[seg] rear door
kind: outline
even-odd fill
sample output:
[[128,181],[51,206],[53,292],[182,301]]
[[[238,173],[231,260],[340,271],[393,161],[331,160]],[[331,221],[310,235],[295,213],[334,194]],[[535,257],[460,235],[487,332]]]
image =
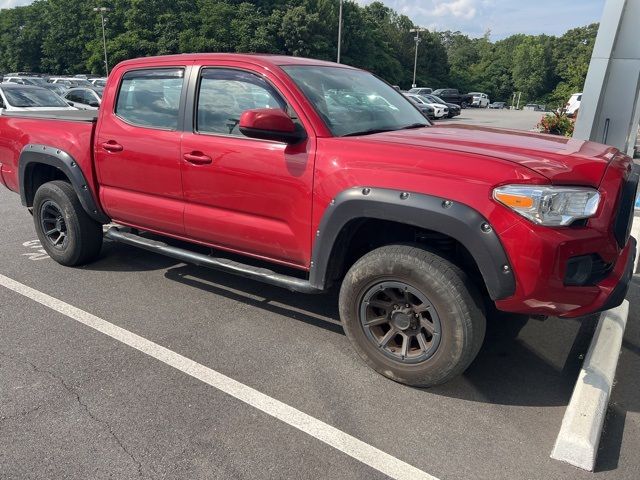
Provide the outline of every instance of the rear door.
[[[304,268],[309,265],[313,167],[315,139],[310,127],[296,114],[296,106],[287,101],[277,78],[267,76],[266,72],[252,70],[253,67],[230,63],[226,65],[204,65],[198,71],[194,68],[191,91],[196,92],[188,107],[193,108],[193,115],[185,115],[192,122],[185,127],[181,156],[183,186],[185,201],[185,229],[188,236],[196,240],[227,249]],[[283,108],[306,129],[308,138],[296,145],[245,137],[238,129],[239,118],[244,111],[256,108]]]
[[[116,92],[105,93],[105,101],[102,105],[99,126],[96,136],[95,153],[101,200],[107,214],[116,221],[130,225],[177,235],[184,235],[180,150],[181,132],[178,127],[185,96],[186,65],[163,65],[126,71],[121,77]],[[119,72],[115,72],[115,79],[120,77]]]

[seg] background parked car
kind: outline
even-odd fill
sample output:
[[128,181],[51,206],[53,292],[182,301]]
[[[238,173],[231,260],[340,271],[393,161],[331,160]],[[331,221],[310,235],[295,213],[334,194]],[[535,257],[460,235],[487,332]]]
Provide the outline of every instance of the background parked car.
[[51,77],[49,80],[50,83],[59,84],[66,86],[67,88],[82,87],[92,87],[93,85],[87,80],[82,78],[70,77]]
[[505,109],[506,107],[506,102],[494,102],[489,104],[489,108],[492,109]]
[[484,93],[478,92],[472,92],[467,95],[472,96],[471,106],[481,108],[486,108],[489,106],[490,102],[488,95]]
[[72,88],[65,92],[63,96],[72,106],[82,110],[97,110],[101,103],[103,89],[97,88],[79,87],[81,88]]
[[582,93],[574,93],[570,98],[565,107],[566,114],[570,117],[574,117],[577,113],[580,107],[582,97]]
[[418,88],[413,88],[408,91],[408,93],[414,94],[421,95],[431,94],[433,90],[431,88],[423,87],[416,87]]
[[429,119],[435,119],[435,108],[423,102],[417,97],[412,97],[408,96],[409,94],[404,93],[408,100],[412,103],[421,111],[423,115]]
[[61,96],[66,92],[68,88],[65,85],[61,84],[46,83],[42,85],[40,85],[40,86],[54,92],[55,93]]
[[445,102],[444,100],[434,95],[428,94],[426,95],[421,95],[422,97],[427,99],[430,103],[441,104],[445,105],[448,109],[448,118],[452,118],[461,114],[461,106],[454,104]]
[[536,111],[545,111],[545,107],[544,105],[534,104],[528,104],[523,107],[523,110]]
[[442,118],[448,115],[448,108],[443,104],[430,103],[429,101],[418,95],[407,93],[406,92],[405,96],[422,110],[421,106],[425,106],[433,109],[433,117],[430,118],[438,119]]
[[107,78],[103,77],[99,77],[101,78],[94,78],[89,80],[90,83],[95,86],[98,87],[104,88],[106,85]]
[[467,108],[472,102],[472,96],[467,94],[462,94],[456,89],[443,88],[445,89],[438,89],[432,92],[433,95],[437,96],[443,100],[448,103],[453,103],[461,106],[461,108]]
[[10,83],[22,85],[27,85],[42,86],[47,83],[45,79],[41,77],[37,76],[23,75],[22,76],[14,75],[9,74],[4,76],[3,83]]
[[59,110],[75,110],[61,97],[52,91],[36,86],[4,83],[0,85],[0,110],[15,111]]

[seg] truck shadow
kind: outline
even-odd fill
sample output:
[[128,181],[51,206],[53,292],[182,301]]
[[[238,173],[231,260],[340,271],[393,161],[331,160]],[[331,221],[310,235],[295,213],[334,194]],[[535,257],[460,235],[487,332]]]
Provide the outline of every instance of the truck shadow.
[[[582,362],[581,356],[586,353],[596,323],[595,318],[587,318],[583,322],[552,319],[549,331],[546,323],[520,316],[515,316],[494,312],[489,315],[487,334],[482,348],[476,359],[464,375],[443,386],[424,389],[425,393],[485,403],[523,406],[528,405],[546,406],[567,405]],[[340,334],[344,334],[338,315],[338,293],[335,288],[327,294],[307,295],[296,293],[227,274],[189,265],[183,265],[167,269],[165,278],[296,320]],[[554,342],[546,341],[547,336],[557,338]]]
[[[484,343],[476,359],[462,376],[444,385],[424,390],[426,393],[484,403],[527,406],[565,406],[568,402],[584,357],[588,349],[597,321],[597,316],[574,320],[551,318],[543,322],[525,316],[509,315],[489,308],[487,316],[487,332]],[[164,270],[167,279],[324,329],[340,335],[344,334],[338,315],[338,292],[336,288],[325,294],[305,295],[221,272],[182,263],[172,259],[123,245],[107,242],[101,260],[91,266],[97,270],[127,271]],[[640,359],[637,336],[627,336],[623,344],[623,353],[631,357],[635,366]],[[640,411],[638,399],[633,398],[627,406],[627,410]],[[640,291],[635,278],[631,290]]]

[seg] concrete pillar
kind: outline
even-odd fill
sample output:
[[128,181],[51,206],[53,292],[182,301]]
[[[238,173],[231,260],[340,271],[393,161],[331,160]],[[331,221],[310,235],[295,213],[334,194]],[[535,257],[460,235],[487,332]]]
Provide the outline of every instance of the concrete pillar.
[[587,76],[574,133],[574,138],[596,141],[614,146],[631,156],[635,147],[640,115],[640,0],[607,0],[604,9]]

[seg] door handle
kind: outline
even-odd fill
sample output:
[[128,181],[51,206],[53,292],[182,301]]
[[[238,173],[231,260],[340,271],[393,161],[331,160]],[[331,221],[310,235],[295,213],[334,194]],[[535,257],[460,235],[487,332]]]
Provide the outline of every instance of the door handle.
[[183,155],[184,160],[190,163],[197,165],[203,165],[212,163],[212,158],[206,155],[201,152],[190,152]]
[[110,141],[102,143],[101,145],[103,149],[109,152],[113,152],[113,153],[122,151],[123,150],[123,146],[112,140],[110,140]]

